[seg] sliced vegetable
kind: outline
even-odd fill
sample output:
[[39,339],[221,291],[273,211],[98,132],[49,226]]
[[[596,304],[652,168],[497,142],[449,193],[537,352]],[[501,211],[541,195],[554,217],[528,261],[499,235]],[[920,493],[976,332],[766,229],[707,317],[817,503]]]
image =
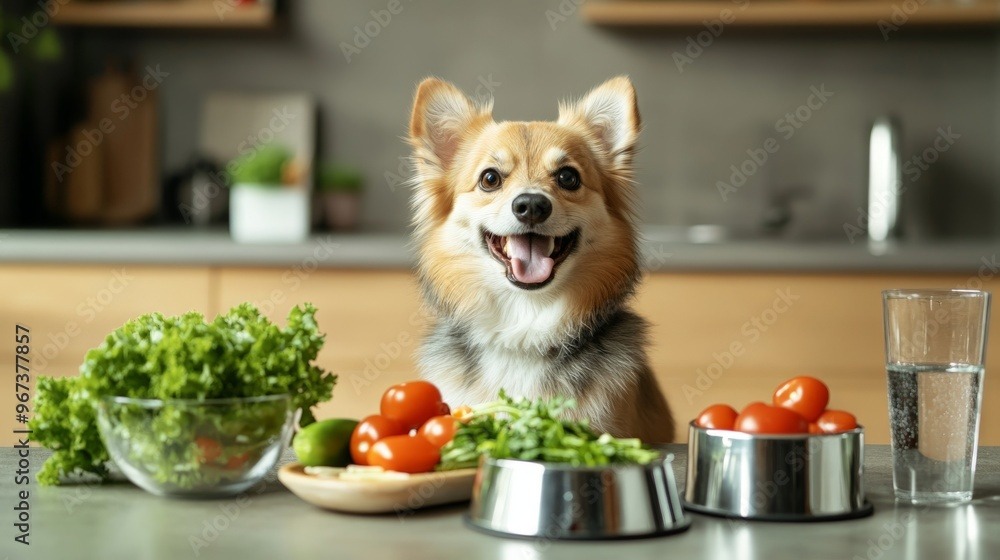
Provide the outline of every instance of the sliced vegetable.
[[463,423],[471,419],[473,414],[473,411],[471,407],[467,405],[462,405],[453,410],[451,414],[453,417]]

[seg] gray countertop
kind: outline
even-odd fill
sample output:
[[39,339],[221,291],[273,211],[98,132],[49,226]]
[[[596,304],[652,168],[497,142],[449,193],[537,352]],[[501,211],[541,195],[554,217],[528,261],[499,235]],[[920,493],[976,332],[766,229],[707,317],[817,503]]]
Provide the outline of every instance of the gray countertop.
[[[308,262],[322,268],[407,268],[413,265],[414,253],[406,235],[389,233],[327,234],[314,235],[307,242],[282,245],[250,245],[233,242],[226,230],[185,228],[153,228],[141,230],[0,230],[0,263],[117,263],[238,266],[289,266]],[[863,240],[853,244],[844,239],[829,241],[787,241],[771,239],[739,240],[699,243],[685,240],[669,228],[650,227],[644,230],[642,247],[647,269],[654,271],[695,271],[700,270],[881,272],[885,271],[983,273],[1000,274],[1000,240],[980,240],[922,243],[903,243],[874,252]]]
[[[463,505],[434,508],[401,519],[394,515],[363,516],[332,513],[309,506],[284,489],[273,477],[241,499],[194,501],[157,498],[127,483],[29,488],[30,545],[26,547],[13,542],[12,509],[16,504],[14,479],[16,457],[13,448],[0,448],[3,530],[0,553],[12,559],[102,558],[131,560],[200,558],[215,559],[271,558],[364,560],[399,557],[414,560],[508,560],[618,558],[636,559],[697,558],[788,560],[804,558],[887,560],[913,558],[974,560],[1000,557],[1000,447],[980,449],[974,503],[955,507],[900,506],[893,502],[889,451],[885,445],[866,448],[866,486],[876,514],[865,519],[818,523],[737,522],[695,514],[689,531],[668,537],[625,541],[573,543],[514,540],[482,535],[462,526]],[[686,446],[673,445],[678,480],[684,481]],[[48,452],[33,448],[29,459],[34,472]]]

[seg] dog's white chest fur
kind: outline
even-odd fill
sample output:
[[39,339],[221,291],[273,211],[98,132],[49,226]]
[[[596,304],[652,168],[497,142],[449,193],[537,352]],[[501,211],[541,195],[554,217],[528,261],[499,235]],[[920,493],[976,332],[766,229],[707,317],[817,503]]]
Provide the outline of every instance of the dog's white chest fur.
[[480,383],[485,393],[482,400],[488,401],[496,398],[498,392],[502,387],[509,395],[526,397],[534,399],[542,396],[542,381],[546,375],[546,370],[550,362],[545,355],[534,349],[525,351],[495,348],[485,350],[480,356],[479,363],[481,374]]
[[[547,301],[533,301],[527,297],[498,297],[468,325],[468,341],[476,358],[474,366],[477,371],[476,382],[471,386],[459,383],[457,378],[447,376],[441,386],[446,402],[473,404],[495,400],[501,388],[511,395],[535,398],[544,396],[544,381],[553,364],[549,351],[566,338],[569,328],[565,300],[557,297]],[[437,360],[432,356],[425,356],[429,366],[447,366],[447,364],[432,364]]]

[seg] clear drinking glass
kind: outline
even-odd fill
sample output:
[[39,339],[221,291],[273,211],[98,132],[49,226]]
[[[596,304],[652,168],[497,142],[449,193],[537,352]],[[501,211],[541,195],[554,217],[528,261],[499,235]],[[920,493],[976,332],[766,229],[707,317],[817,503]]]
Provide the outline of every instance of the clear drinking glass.
[[976,461],[989,312],[990,294],[982,290],[888,290],[883,292],[883,300],[890,425],[893,460],[893,477],[896,499],[913,503],[962,502],[971,500]]

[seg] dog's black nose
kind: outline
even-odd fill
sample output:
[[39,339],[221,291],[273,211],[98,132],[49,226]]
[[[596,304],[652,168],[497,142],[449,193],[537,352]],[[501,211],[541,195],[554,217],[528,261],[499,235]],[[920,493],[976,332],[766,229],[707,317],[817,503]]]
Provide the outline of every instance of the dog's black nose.
[[545,221],[552,214],[552,204],[550,199],[546,196],[541,194],[525,193],[518,196],[513,200],[512,207],[512,211],[518,220],[529,225],[534,225]]

